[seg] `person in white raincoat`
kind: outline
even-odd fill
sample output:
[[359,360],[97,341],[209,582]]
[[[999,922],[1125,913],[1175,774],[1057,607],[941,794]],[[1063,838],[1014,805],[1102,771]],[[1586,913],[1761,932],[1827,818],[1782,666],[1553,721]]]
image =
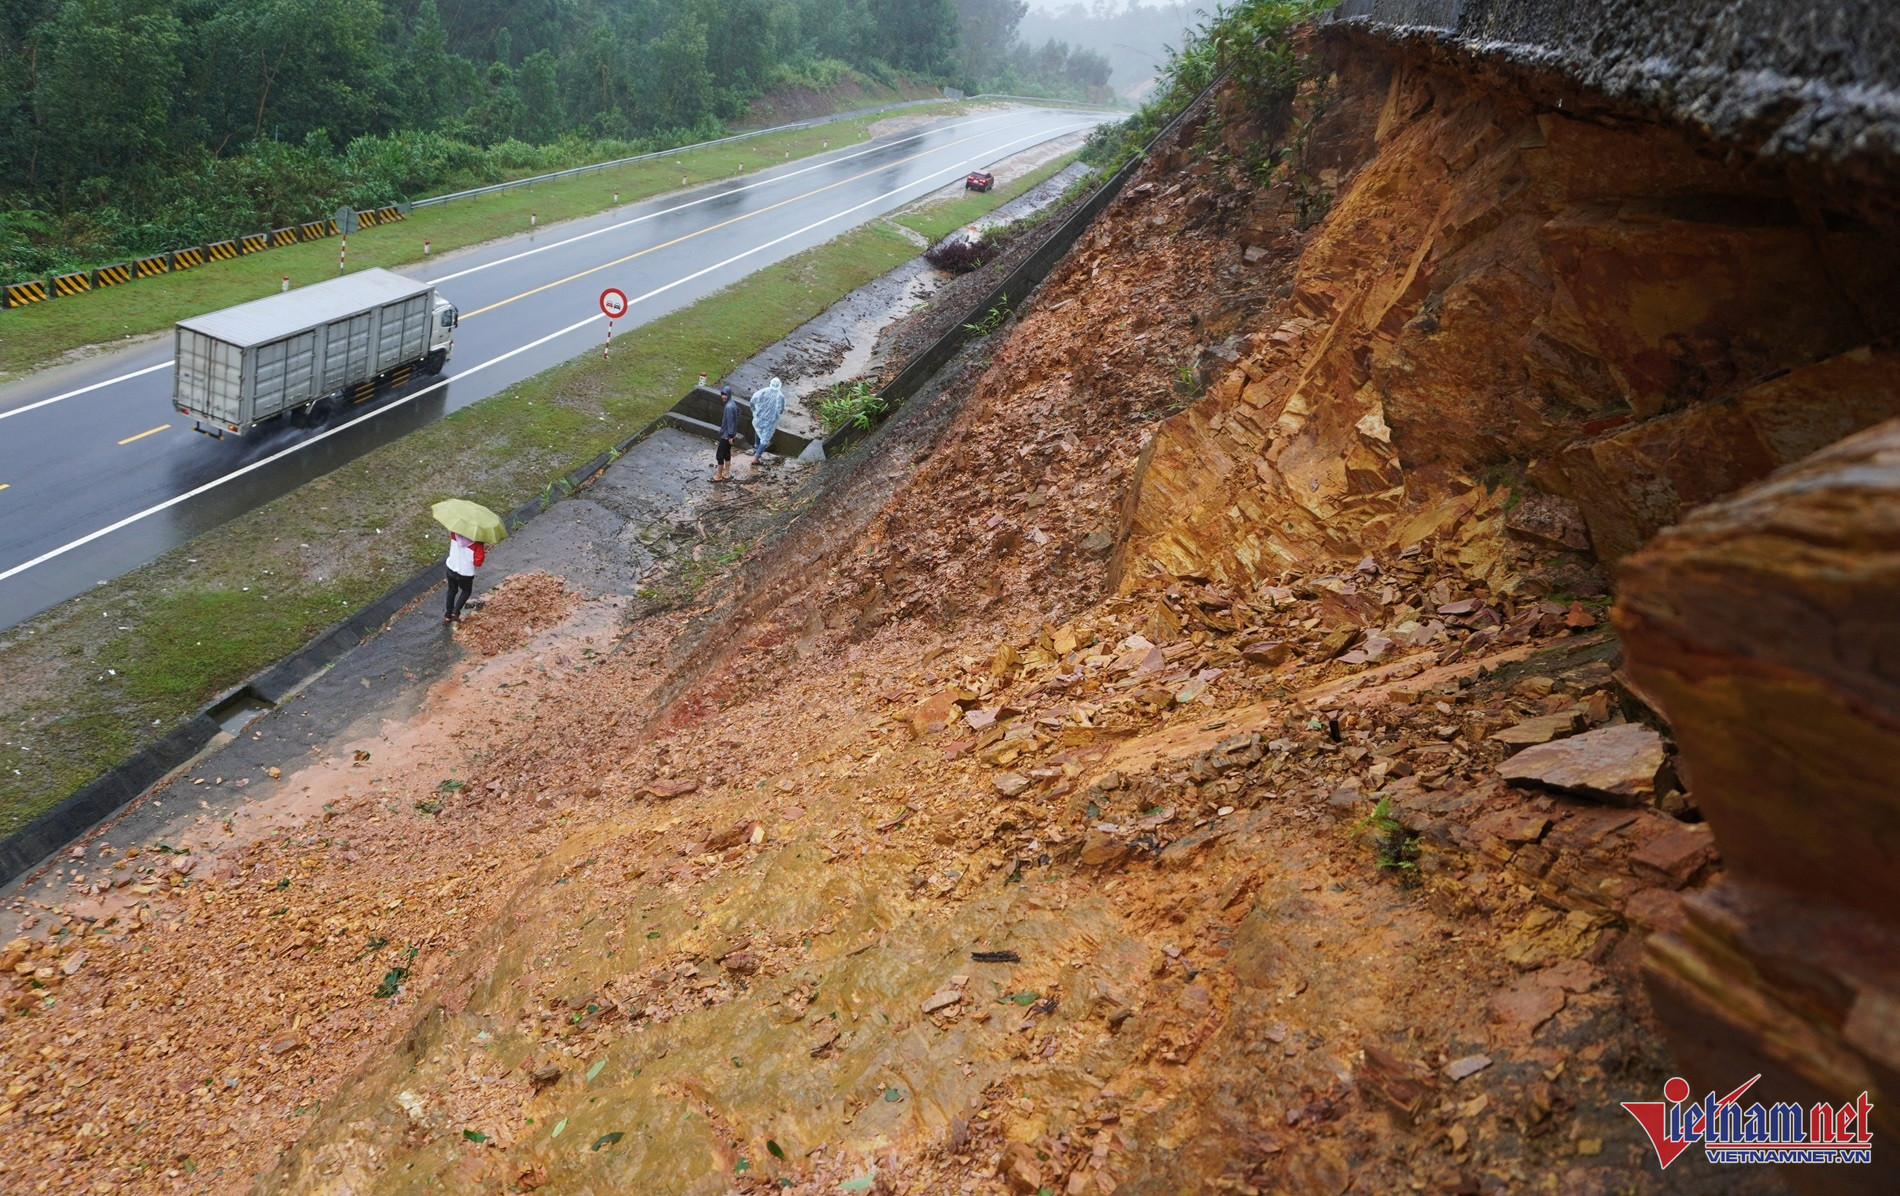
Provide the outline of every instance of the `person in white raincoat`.
[[786,399],[780,380],[773,376],[767,385],[752,395],[750,401],[755,444],[754,449],[755,464],[762,459],[770,444],[785,407]]

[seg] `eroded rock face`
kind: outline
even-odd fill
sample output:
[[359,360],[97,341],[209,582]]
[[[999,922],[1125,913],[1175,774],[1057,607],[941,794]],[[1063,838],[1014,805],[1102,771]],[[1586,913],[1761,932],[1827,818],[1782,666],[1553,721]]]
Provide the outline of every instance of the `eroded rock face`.
[[[1713,889],[1686,899],[1682,923],[1649,941],[1650,988],[1674,1050],[1699,1081],[1761,1071],[1782,1099],[1844,1101],[1870,1092],[1880,1135],[1900,1130],[1891,1105],[1900,1085],[1900,857],[1900,672],[1900,420],[1855,435],[1669,531],[1627,564],[1616,622],[1627,644],[1630,677],[1671,720],[1684,772],[1732,870]],[[1829,1178],[1834,1191],[1891,1191],[1900,1171],[1876,1154],[1875,1167]],[[1656,863],[1666,868],[1681,856],[1663,844]]]
[[1898,765],[1900,752],[1900,618],[1900,423],[1888,423],[1837,445],[1731,501],[1707,508],[1627,563],[1616,621],[1629,651],[1631,677],[1670,718],[1692,790],[1717,831],[1731,864],[1759,878],[1891,918],[1900,905]]
[[[1619,560],[1691,509],[1900,410],[1900,368],[1879,339],[1900,327],[1900,294],[1887,284],[1900,260],[1892,230],[1872,227],[1827,195],[1795,194],[1784,180],[1734,167],[1674,128],[1606,117],[1579,97],[1557,110],[1464,77],[1360,54],[1339,65],[1337,96],[1317,122],[1310,173],[1338,184],[1330,214],[1303,236],[1285,232],[1274,251],[1296,257],[1288,300],[1249,337],[1205,398],[1163,423],[1144,458],[1118,578],[1129,585],[1156,569],[1256,581],[1292,564],[1435,541],[1501,589],[1573,552]],[[1276,209],[1283,233],[1298,221],[1292,208]]]

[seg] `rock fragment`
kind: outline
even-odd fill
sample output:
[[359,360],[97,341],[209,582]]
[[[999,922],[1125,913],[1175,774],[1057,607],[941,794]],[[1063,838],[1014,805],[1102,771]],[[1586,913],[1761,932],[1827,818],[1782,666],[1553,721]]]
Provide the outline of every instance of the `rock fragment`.
[[1572,734],[1578,729],[1584,714],[1581,707],[1531,718],[1495,732],[1489,736],[1490,740],[1504,745],[1508,752],[1516,752],[1521,749],[1550,742]]
[[1661,736],[1643,724],[1629,723],[1600,729],[1553,742],[1527,747],[1500,765],[1500,775],[1512,783],[1529,784],[1616,805],[1637,805],[1654,795],[1657,778],[1666,760]]
[[955,989],[946,989],[933,994],[922,1003],[921,1010],[926,1015],[931,1014],[958,1004],[962,998],[961,992]]

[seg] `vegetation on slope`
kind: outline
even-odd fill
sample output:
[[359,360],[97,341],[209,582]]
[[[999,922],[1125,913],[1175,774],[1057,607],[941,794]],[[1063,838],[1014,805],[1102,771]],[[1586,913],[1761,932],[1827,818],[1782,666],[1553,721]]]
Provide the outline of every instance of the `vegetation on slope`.
[[1218,7],[1184,38],[1181,47],[1169,49],[1160,84],[1149,101],[1127,121],[1098,128],[1085,148],[1082,159],[1106,170],[1117,169],[1141,151],[1153,137],[1218,77],[1229,72],[1232,94],[1247,108],[1261,110],[1289,98],[1308,71],[1308,64],[1290,34],[1298,23],[1335,6],[1339,0],[1242,0],[1237,5]]

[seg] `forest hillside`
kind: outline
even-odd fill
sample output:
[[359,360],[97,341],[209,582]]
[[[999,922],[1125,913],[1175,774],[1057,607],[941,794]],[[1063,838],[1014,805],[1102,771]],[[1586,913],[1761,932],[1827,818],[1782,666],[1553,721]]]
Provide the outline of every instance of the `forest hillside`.
[[1012,0],[205,0],[11,0],[0,8],[0,276],[12,278],[224,238],[238,231],[305,220],[345,202],[359,208],[717,137],[771,88],[828,89],[846,82],[889,93],[951,83],[973,92],[996,80],[1052,97],[1106,96],[1107,61],[1056,43],[1025,53],[1015,34],[1025,8]]

